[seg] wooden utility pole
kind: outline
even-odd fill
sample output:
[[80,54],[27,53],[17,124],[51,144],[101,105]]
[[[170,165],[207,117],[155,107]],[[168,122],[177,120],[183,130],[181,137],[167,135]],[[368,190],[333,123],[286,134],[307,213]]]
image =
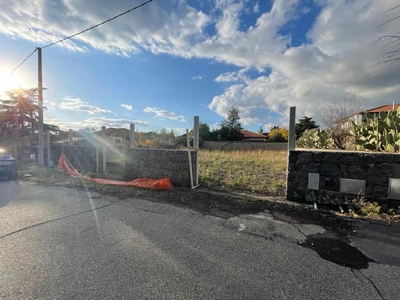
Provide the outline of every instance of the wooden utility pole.
[[42,72],[42,52],[40,47],[37,47],[38,53],[38,106],[39,114],[38,135],[38,157],[39,165],[42,166],[44,165],[43,151],[44,149],[44,136],[43,115],[43,93]]

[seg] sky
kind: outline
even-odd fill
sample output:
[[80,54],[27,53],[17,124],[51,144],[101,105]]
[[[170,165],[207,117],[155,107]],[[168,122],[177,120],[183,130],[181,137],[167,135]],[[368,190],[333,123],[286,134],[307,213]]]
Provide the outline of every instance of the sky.
[[[117,127],[128,128],[132,122],[138,131],[159,131],[163,128],[181,134],[193,127],[193,117],[197,116],[212,128],[218,128],[232,106],[238,106],[243,127],[251,131],[268,130],[273,126],[288,127],[289,107],[295,106],[297,119],[307,116],[318,120],[317,108],[347,93],[357,93],[365,104],[365,109],[400,101],[400,64],[378,64],[380,55],[392,50],[393,45],[373,44],[380,36],[399,33],[400,19],[384,23],[400,14],[400,8],[390,10],[400,4],[396,0],[159,0],[155,0],[142,7],[94,29],[61,43],[42,49],[44,98],[44,122],[66,129]],[[37,51],[11,75],[8,74],[38,47],[42,47],[102,22],[144,2],[144,0],[18,0],[20,1],[0,1],[0,99],[4,99],[6,90],[19,86],[23,88],[37,87]]]

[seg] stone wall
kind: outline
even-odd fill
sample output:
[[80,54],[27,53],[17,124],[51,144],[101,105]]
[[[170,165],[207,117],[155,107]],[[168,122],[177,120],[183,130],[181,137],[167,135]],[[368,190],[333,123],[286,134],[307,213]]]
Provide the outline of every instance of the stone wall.
[[[126,172],[130,174],[135,178],[138,177],[159,179],[161,178],[168,177],[174,185],[190,186],[190,181],[189,158],[187,150],[165,149],[134,148],[136,149],[127,149],[126,154],[127,159],[126,162]],[[193,169],[193,174],[195,174],[196,158],[196,151],[190,151]]]
[[[348,200],[356,198],[356,194],[349,194],[340,192],[340,178],[351,179],[365,180],[365,198],[380,202],[388,202],[388,198],[389,178],[400,178],[400,154],[362,152],[303,150],[291,150],[289,154],[287,184],[287,200],[303,202],[315,202],[334,205],[342,205]],[[309,189],[309,173],[319,173],[319,186],[315,189]]]
[[256,150],[260,149],[265,150],[282,150],[286,151],[288,148],[288,142],[261,142],[239,141],[230,141],[232,142],[224,141],[203,141],[201,147],[202,149],[217,150],[225,150],[229,151],[236,150]]
[[[160,179],[166,177],[170,179],[174,185],[186,186],[190,186],[190,179],[188,150],[135,148],[133,149],[126,149],[125,160],[125,169],[123,169],[121,164],[107,162],[106,166],[107,172],[120,174],[129,177],[126,179],[145,178]],[[73,166],[80,171],[87,171],[96,172],[96,147],[60,145],[53,145],[51,148],[51,159],[54,165],[57,166],[62,150]],[[190,150],[193,169],[193,174],[195,174],[196,160],[197,156],[195,150]],[[37,155],[38,150],[37,147],[25,147],[28,153]],[[102,172],[102,149],[99,150],[99,171]],[[44,149],[44,160],[46,166],[47,164],[47,149]]]
[[[80,146],[67,145],[63,146],[51,146],[51,157],[50,159],[56,167],[63,150],[65,155],[74,167],[80,171],[84,170],[87,171],[96,172],[96,148],[87,146]],[[47,150],[45,147],[44,152],[44,161],[47,165]],[[102,156],[100,150],[99,161],[100,171],[102,167]]]

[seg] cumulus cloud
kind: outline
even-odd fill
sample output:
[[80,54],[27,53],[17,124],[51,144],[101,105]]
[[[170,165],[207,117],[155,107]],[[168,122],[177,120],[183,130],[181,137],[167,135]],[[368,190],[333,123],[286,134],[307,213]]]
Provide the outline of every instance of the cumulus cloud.
[[166,110],[161,110],[154,107],[146,107],[144,110],[144,112],[150,113],[154,113],[155,116],[161,119],[165,119],[178,120],[181,122],[186,122],[186,120],[184,116],[182,115],[177,116],[174,112],[170,112]]
[[199,76],[192,77],[192,80],[201,80],[202,78],[202,76],[198,75]]
[[66,100],[60,103],[59,108],[67,110],[72,110],[76,111],[85,112],[91,115],[94,114],[109,113],[113,113],[109,110],[103,109],[96,106],[91,105],[87,102],[82,101],[80,98],[73,98],[68,96],[63,99]]
[[125,104],[121,104],[122,107],[128,110],[132,110],[133,106],[132,108],[132,105]]
[[[166,2],[156,1],[121,18],[59,45],[74,51],[86,51],[90,47],[114,54],[128,56],[142,51],[188,58],[206,58],[240,67],[239,71],[221,74],[215,78],[215,82],[223,84],[224,92],[210,99],[209,108],[224,117],[232,105],[238,105],[245,123],[267,124],[269,112],[275,113],[274,122],[287,122],[288,106],[298,106],[298,116],[314,114],[318,105],[346,92],[359,92],[372,106],[390,103],[400,96],[400,70],[397,65],[374,65],[381,54],[392,49],[382,44],[371,46],[374,40],[385,34],[398,34],[398,22],[392,22],[379,26],[400,11],[385,12],[398,4],[396,0],[377,1],[373,0],[315,0],[314,4],[319,6],[319,12],[306,36],[306,40],[300,45],[293,46],[291,33],[287,28],[293,25],[299,17],[309,13],[310,9],[300,0],[274,0],[270,9],[266,11],[258,1],[219,0],[211,10],[196,8],[186,1],[173,0]],[[29,0],[2,2],[0,13],[0,33],[44,44],[75,33],[128,9],[139,2],[130,3],[120,0],[103,2],[99,6],[95,0],[55,2],[48,0]],[[109,112],[72,99],[63,104],[64,108],[88,111],[91,106],[96,113]],[[184,117],[164,110],[149,107],[144,111],[154,113],[156,117],[184,121]],[[244,14],[253,14],[254,20],[244,24]]]

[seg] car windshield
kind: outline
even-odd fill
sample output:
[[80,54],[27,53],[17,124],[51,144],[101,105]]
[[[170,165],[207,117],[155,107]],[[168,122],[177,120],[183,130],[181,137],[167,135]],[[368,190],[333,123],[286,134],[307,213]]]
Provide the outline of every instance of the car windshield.
[[0,160],[8,159],[12,159],[12,156],[8,153],[0,153]]

